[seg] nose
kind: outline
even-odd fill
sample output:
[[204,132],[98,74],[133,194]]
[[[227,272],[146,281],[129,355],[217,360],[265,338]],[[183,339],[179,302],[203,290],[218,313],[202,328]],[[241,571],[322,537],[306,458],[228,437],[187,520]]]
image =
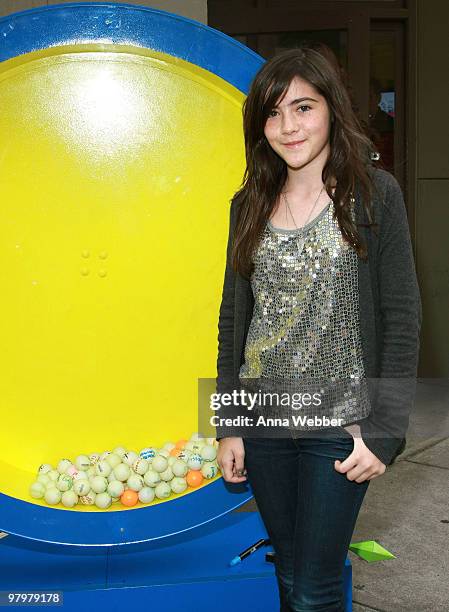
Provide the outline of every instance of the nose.
[[300,120],[299,116],[291,111],[289,110],[283,114],[281,122],[281,131],[286,134],[294,133],[299,130],[300,124]]

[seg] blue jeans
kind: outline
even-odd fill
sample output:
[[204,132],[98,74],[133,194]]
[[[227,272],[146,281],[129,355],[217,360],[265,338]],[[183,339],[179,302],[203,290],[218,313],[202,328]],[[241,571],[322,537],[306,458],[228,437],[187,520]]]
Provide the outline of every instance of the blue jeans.
[[355,446],[352,436],[348,433],[346,437],[312,438],[243,438],[245,453],[244,463],[247,470],[247,477],[275,552],[275,568],[279,591],[281,612],[344,612],[343,576],[345,561],[358,514],[370,481],[356,483],[334,469],[334,461],[338,459],[342,461],[349,456]]

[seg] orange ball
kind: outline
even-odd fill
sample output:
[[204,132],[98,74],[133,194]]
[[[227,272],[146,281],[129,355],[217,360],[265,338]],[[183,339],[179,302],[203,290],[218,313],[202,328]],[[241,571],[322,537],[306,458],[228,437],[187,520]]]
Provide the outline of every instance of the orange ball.
[[138,493],[135,491],[130,489],[126,489],[123,493],[120,498],[122,504],[130,507],[136,505],[138,501]]
[[187,442],[187,440],[182,439],[175,443],[175,448],[180,449],[184,449],[185,446]]
[[203,476],[201,472],[202,471],[194,470],[189,470],[186,476],[186,480],[188,485],[192,487],[198,487],[203,481]]
[[182,450],[181,448],[176,448],[176,447],[172,449],[169,454],[170,454],[170,456],[178,457]]

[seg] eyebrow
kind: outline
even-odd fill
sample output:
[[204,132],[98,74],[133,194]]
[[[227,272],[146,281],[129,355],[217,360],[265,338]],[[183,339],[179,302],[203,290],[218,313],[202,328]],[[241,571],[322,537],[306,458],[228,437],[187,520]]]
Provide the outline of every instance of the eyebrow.
[[[317,102],[319,101],[315,99],[310,97],[304,97],[302,98],[298,98],[289,103],[288,106],[292,106],[305,101],[310,101]],[[278,108],[278,106],[273,107],[276,108]]]

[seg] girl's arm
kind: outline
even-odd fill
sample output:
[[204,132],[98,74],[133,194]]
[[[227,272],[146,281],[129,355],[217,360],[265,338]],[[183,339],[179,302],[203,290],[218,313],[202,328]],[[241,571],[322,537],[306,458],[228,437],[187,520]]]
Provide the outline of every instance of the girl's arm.
[[374,382],[377,389],[377,399],[368,418],[360,422],[362,436],[367,447],[386,465],[390,464],[397,454],[403,449],[409,421],[409,416],[414,400],[419,352],[419,336],[422,318],[422,308],[404,199],[399,185],[393,175],[383,172],[387,181],[379,235],[377,270],[380,308],[382,324],[382,338],[380,360],[380,379]]

